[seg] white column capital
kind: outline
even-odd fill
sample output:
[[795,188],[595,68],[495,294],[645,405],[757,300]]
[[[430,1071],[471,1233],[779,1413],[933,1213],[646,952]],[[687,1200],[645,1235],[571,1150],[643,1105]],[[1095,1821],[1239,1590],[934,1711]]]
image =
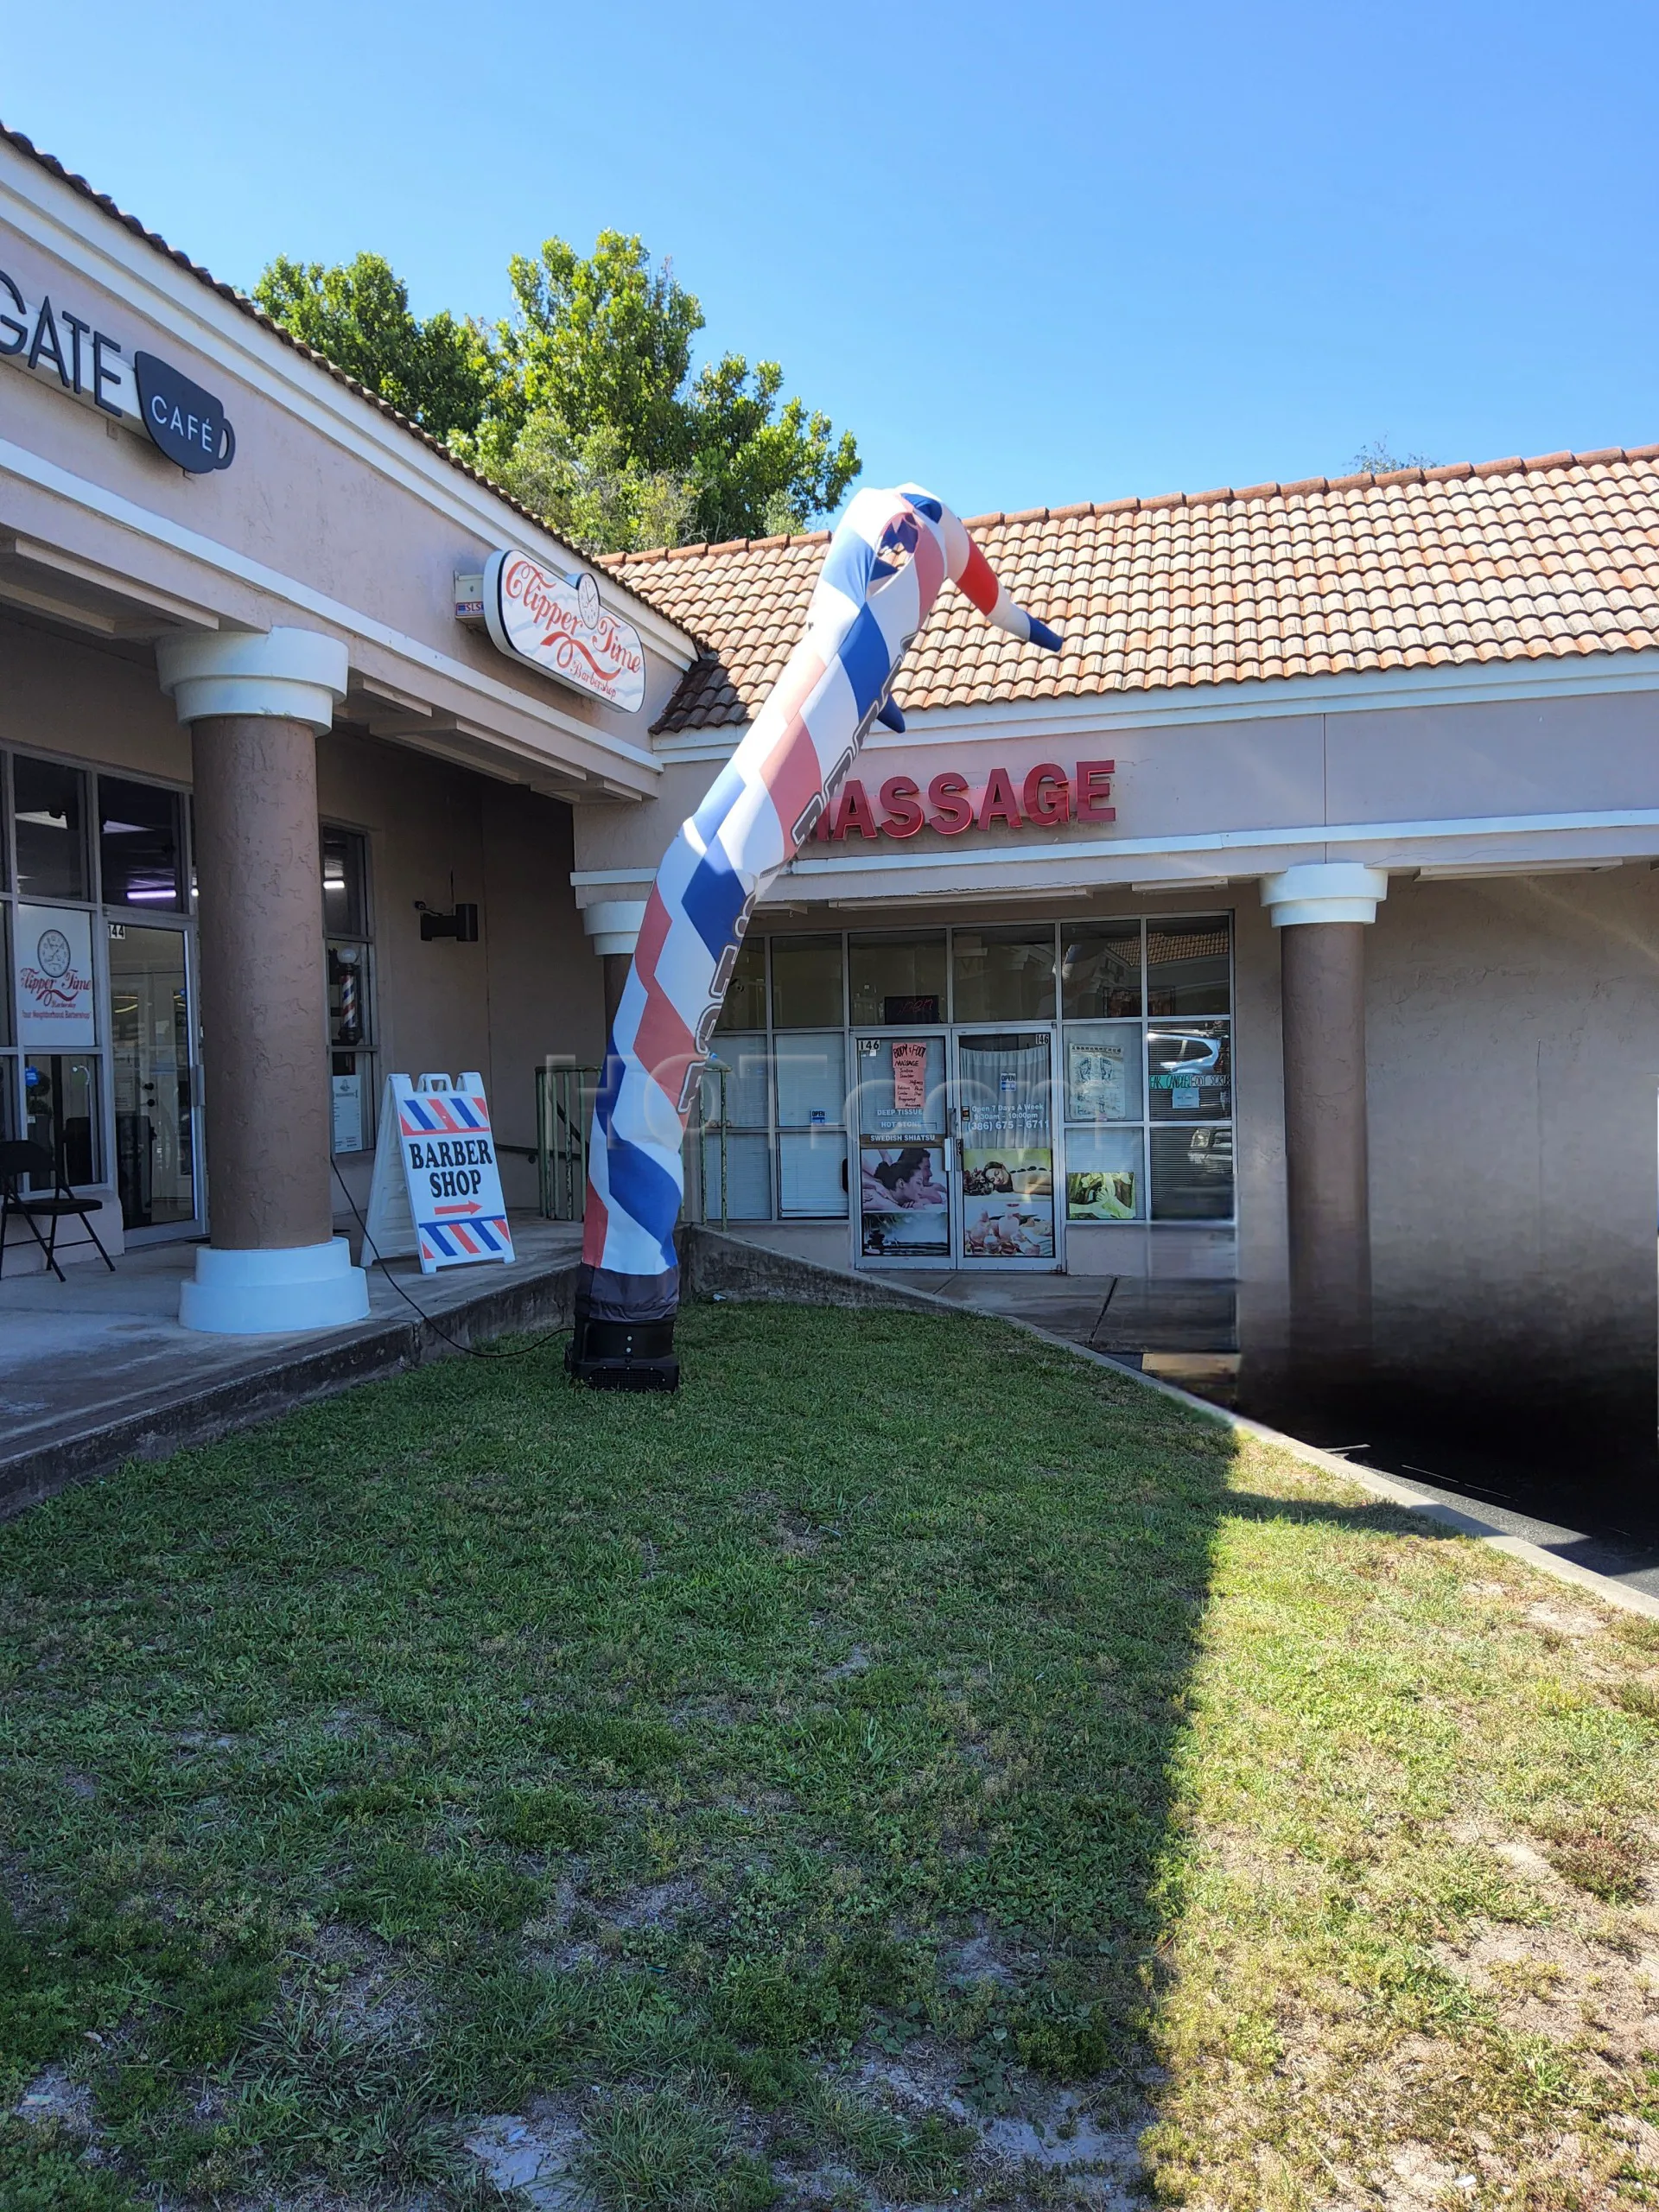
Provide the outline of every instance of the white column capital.
[[1261,879],[1260,896],[1275,927],[1332,923],[1374,924],[1377,906],[1389,893],[1386,871],[1351,861],[1298,864],[1284,871]]
[[157,671],[162,690],[174,697],[181,724],[219,715],[277,716],[308,723],[320,734],[331,728],[334,706],[346,696],[350,658],[344,644],[319,632],[279,626],[267,632],[194,633],[162,639],[156,645]]
[[582,909],[582,927],[592,940],[594,952],[601,956],[631,956],[635,952],[647,905],[646,900],[605,900]]

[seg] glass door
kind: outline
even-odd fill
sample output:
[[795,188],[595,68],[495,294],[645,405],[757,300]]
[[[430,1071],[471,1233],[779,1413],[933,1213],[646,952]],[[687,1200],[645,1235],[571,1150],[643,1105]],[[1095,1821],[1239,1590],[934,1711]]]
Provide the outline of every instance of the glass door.
[[855,1167],[858,1194],[853,1211],[855,1257],[860,1264],[949,1268],[952,1261],[946,1033],[909,1028],[901,1034],[854,1034],[857,1144]]
[[995,1265],[1055,1271],[1061,1263],[1060,1229],[1055,1201],[1054,1031],[1048,1027],[956,1032],[956,1124],[961,1193],[958,1236],[962,1266],[969,1269]]
[[113,921],[108,925],[108,961],[116,1176],[125,1233],[188,1230],[200,1217],[186,933],[183,930]]

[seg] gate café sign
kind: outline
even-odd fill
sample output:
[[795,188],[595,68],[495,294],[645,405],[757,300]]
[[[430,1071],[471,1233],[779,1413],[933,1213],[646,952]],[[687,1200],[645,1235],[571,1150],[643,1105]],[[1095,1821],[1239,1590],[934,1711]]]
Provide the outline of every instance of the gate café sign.
[[569,577],[518,550],[493,553],[483,573],[481,597],[487,632],[500,652],[524,660],[624,712],[638,712],[645,697],[645,658],[639,632],[603,605],[595,580],[587,572]]
[[127,359],[119,342],[67,308],[54,308],[48,295],[31,307],[10,275],[0,270],[0,356],[130,429],[142,429],[165,455],[190,474],[205,474],[228,467],[235,456],[236,437],[219,400],[164,360],[141,349]]
[[992,767],[980,787],[959,772],[946,770],[930,778],[925,792],[916,779],[899,773],[882,781],[873,802],[861,780],[851,777],[842,785],[836,806],[822,817],[811,841],[843,842],[851,836],[907,840],[926,828],[946,838],[972,830],[1051,829],[1071,823],[1104,824],[1116,821],[1116,809],[1110,800],[1115,760],[1077,760],[1071,775],[1058,763],[1038,764],[1017,784],[1004,767]]

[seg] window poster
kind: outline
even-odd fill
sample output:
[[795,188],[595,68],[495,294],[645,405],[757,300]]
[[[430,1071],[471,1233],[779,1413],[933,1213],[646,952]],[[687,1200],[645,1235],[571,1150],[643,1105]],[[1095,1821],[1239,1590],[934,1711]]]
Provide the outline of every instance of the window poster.
[[356,1071],[347,1074],[334,1074],[331,1078],[332,1106],[332,1150],[337,1154],[359,1152],[364,1148],[361,1075]]
[[900,1111],[921,1111],[927,1103],[927,1046],[925,1040],[894,1039],[891,1046],[894,1109]]
[[1126,1047],[1121,1040],[1101,1042],[1070,1041],[1067,1049],[1067,1077],[1071,1118],[1077,1120],[1122,1120],[1128,1117]]
[[1049,1145],[1004,1144],[989,1147],[963,1145],[963,1247],[965,1257],[989,1259],[1052,1259],[1055,1254],[1052,1156]]
[[1068,1218],[1073,1221],[1124,1221],[1136,1218],[1136,1175],[1130,1168],[1071,1170],[1066,1176]]
[[861,1247],[864,1257],[945,1257],[949,1252],[949,1195],[944,1146],[918,1143],[890,1146],[863,1145],[859,1151]]
[[19,904],[14,915],[14,962],[18,1012],[18,1042],[24,1051],[54,1052],[86,1050],[96,1044],[91,915],[83,910]]

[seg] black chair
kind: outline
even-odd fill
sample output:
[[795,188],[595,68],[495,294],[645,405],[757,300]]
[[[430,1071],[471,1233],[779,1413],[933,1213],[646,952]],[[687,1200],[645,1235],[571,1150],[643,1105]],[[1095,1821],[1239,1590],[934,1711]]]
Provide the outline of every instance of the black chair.
[[[45,1255],[46,1265],[62,1282],[65,1279],[55,1255],[59,1222],[67,1217],[79,1217],[110,1272],[114,1272],[112,1262],[93,1225],[92,1217],[99,1211],[100,1200],[73,1194],[47,1147],[29,1140],[0,1141],[0,1275],[3,1274],[7,1227],[13,1216],[22,1218]],[[20,1189],[23,1177],[51,1177],[53,1187],[50,1192]],[[50,1220],[50,1240],[41,1235],[37,1220]]]

